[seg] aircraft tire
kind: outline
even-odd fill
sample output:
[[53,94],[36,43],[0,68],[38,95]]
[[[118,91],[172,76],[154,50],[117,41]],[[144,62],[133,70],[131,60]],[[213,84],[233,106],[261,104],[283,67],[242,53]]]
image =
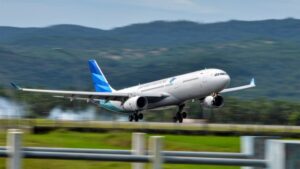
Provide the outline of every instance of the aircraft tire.
[[134,118],[133,115],[129,115],[128,118],[129,121],[132,122]]
[[187,113],[185,112],[183,112],[181,116],[183,117],[181,118],[186,118],[187,117]]
[[173,117],[173,121],[175,124],[178,120],[176,116]]
[[179,118],[178,121],[180,123],[184,122],[183,121],[183,118]]
[[140,113],[139,112],[138,117],[141,121],[143,119],[143,115],[144,114]]
[[139,118],[138,114],[135,113],[134,116],[134,121],[138,122],[139,120]]
[[176,118],[179,123],[182,123],[183,122],[183,118],[181,113],[179,111],[176,115]]

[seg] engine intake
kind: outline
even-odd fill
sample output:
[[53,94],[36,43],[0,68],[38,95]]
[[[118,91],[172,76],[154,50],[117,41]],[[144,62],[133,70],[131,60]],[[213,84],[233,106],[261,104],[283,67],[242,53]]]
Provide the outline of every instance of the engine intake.
[[204,107],[209,108],[219,108],[223,106],[224,104],[224,100],[222,96],[218,95],[214,96],[208,96],[204,98],[203,103]]
[[142,110],[147,108],[148,102],[147,98],[138,96],[134,96],[136,97],[132,97],[126,100],[123,105],[123,108],[128,111],[135,111]]

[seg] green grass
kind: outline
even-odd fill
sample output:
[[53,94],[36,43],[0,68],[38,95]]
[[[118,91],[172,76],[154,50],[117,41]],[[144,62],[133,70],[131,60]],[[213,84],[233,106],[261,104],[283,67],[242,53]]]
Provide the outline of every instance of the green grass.
[[165,141],[164,145],[166,150],[178,150],[205,151],[214,151],[235,152],[239,152],[240,148],[239,149],[240,145],[239,137],[231,137],[211,136],[198,136],[178,135],[165,135]]
[[59,147],[82,148],[99,148],[118,149],[122,149],[129,148],[131,143],[131,137],[130,133],[118,133],[120,132],[112,133],[105,133],[101,134],[97,133],[85,133],[73,132],[69,132],[62,130],[59,131],[51,132],[47,134],[39,134],[35,135],[31,134],[25,135],[24,140],[25,145],[28,146],[40,146]]
[[[60,147],[79,148],[96,148],[119,149],[130,149],[131,145],[131,133],[123,132],[97,133],[88,133],[72,132],[63,130],[59,130],[44,134],[36,134],[26,133],[23,137],[23,145],[28,146]],[[219,151],[238,152],[240,144],[239,137],[202,136],[174,135],[164,135],[165,137],[164,144],[165,150],[183,150],[206,151]],[[82,161],[57,160],[35,159],[25,159],[23,162],[23,168],[28,169],[36,168],[43,169],[90,169],[103,168],[122,169],[131,168],[130,163],[112,162]],[[210,169],[214,168],[219,169],[223,168],[228,169],[235,169],[240,167],[234,167],[199,165],[191,165],[165,164],[163,168],[170,169],[192,168],[203,169]],[[5,146],[6,140],[6,134],[2,131],[0,134],[0,144]],[[0,159],[0,169],[4,169],[6,164],[5,159]],[[150,168],[150,164],[146,164],[146,168]]]

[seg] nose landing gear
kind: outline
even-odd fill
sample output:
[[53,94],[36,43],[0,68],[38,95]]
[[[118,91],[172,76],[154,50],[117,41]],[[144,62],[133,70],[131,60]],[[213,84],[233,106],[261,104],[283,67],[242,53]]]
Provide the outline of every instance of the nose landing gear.
[[187,117],[187,113],[186,112],[182,112],[182,111],[185,106],[183,103],[182,105],[180,105],[178,106],[178,110],[176,114],[173,118],[173,122],[178,123],[176,122],[182,123],[183,121],[183,119]]
[[187,117],[187,113],[186,112],[182,112],[182,117],[185,118]]

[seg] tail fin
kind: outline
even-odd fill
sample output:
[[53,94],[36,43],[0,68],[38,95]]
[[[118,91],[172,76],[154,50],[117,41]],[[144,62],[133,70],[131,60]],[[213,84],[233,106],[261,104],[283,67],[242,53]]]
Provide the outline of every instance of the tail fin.
[[89,60],[88,62],[91,74],[92,74],[92,78],[95,89],[98,92],[111,92],[115,90],[109,85],[109,84],[107,80],[102,72],[100,68],[95,60]]

